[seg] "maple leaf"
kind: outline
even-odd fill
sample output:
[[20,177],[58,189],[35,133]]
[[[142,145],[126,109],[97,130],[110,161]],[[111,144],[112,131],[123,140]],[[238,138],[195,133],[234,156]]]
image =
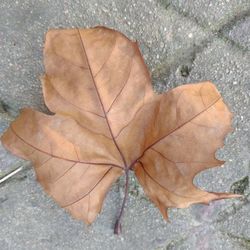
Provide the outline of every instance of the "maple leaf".
[[47,106],[55,115],[48,115],[29,109],[23,109],[20,115],[10,126],[1,139],[4,146],[14,154],[32,161],[38,180],[47,192],[61,206],[70,212],[75,218],[80,219],[89,224],[93,222],[100,211],[106,194],[112,184],[122,175],[126,175],[125,196],[115,227],[115,234],[121,231],[121,219],[124,209],[128,191],[128,172],[133,170],[145,192],[160,210],[163,216],[167,220],[167,209],[171,207],[183,208],[195,203],[208,203],[213,200],[240,196],[235,194],[207,192],[194,187],[193,179],[196,174],[205,169],[220,165],[224,162],[215,159],[215,151],[223,145],[224,138],[231,129],[231,114],[214,85],[209,82],[181,86],[160,95],[155,94],[152,89],[149,73],[140,53],[137,43],[131,41],[119,32],[103,27],[89,29],[51,30],[47,33],[44,52],[44,59],[46,74],[42,79],[44,99]]

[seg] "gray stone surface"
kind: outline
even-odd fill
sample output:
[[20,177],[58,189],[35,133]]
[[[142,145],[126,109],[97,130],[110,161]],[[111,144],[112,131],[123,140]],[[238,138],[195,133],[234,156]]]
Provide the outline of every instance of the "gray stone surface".
[[250,50],[250,16],[243,18],[243,20],[239,20],[230,30],[226,30],[225,33],[225,35],[236,43],[240,44],[242,47],[248,50]]
[[[214,41],[208,44],[203,51],[196,53],[190,68],[189,76],[185,77],[181,76],[179,70],[169,75],[167,81],[175,85],[182,83],[190,83],[198,81],[209,80],[213,81],[217,86],[225,100],[234,114],[234,131],[231,135],[227,137],[225,147],[218,152],[218,157],[227,160],[223,168],[211,169],[200,174],[195,181],[201,188],[216,190],[225,190],[232,185],[232,180],[240,180],[249,175],[250,169],[250,143],[249,138],[250,132],[250,115],[249,111],[250,89],[250,54],[227,42],[221,39],[215,38]],[[193,213],[196,220],[203,219],[201,225],[194,227],[188,236],[174,240],[162,249],[249,249],[249,243],[250,235],[249,230],[250,226],[249,213],[249,186],[246,185],[245,189],[246,199],[232,203],[229,201],[222,201],[215,203],[209,209],[197,206],[193,206]]]
[[0,99],[13,110],[26,106],[30,106],[45,110],[42,98],[39,76],[43,75],[42,56],[42,49],[45,32],[50,28],[71,27],[84,27],[100,25],[105,25],[119,30],[123,32],[132,39],[138,40],[144,57],[149,67],[153,72],[155,66],[168,58],[165,68],[168,69],[185,55],[190,55],[195,47],[200,45],[207,35],[201,28],[194,24],[194,22],[180,15],[172,9],[166,10],[153,1],[146,1],[142,0],[133,2],[120,0],[116,1],[109,0],[107,1],[96,0],[88,1],[61,1],[57,0],[49,1],[39,0],[33,1],[2,1],[0,4],[1,15],[0,16],[0,36],[1,40],[0,63],[1,68],[0,77]]
[[123,194],[123,179],[114,184],[105,201],[103,211],[94,224],[88,227],[81,222],[74,220],[62,209],[57,206],[43,191],[36,181],[33,171],[26,162],[15,157],[9,153],[0,145],[0,176],[21,165],[26,165],[26,169],[0,186],[0,249],[6,250],[19,249],[124,249],[190,249],[194,250],[205,249],[250,249],[249,185],[242,181],[250,174],[250,114],[249,110],[250,88],[250,74],[249,35],[250,34],[248,13],[250,4],[249,0],[213,1],[141,0],[137,1],[121,0],[63,1],[35,0],[13,1],[2,0],[0,6],[0,134],[4,131],[19,109],[25,106],[31,106],[46,111],[42,98],[39,77],[43,72],[42,59],[42,47],[45,32],[50,28],[65,27],[83,27],[103,24],[118,29],[130,37],[139,41],[142,52],[152,74],[155,90],[162,91],[186,83],[207,80],[214,81],[228,105],[234,113],[234,132],[227,137],[224,148],[218,151],[218,157],[226,161],[224,167],[211,169],[198,175],[195,179],[196,184],[205,189],[213,191],[226,191],[235,190],[236,182],[241,184],[240,192],[244,194],[244,198],[214,202],[210,206],[198,205],[185,209],[170,209],[170,223],[164,222],[158,210],[146,198],[133,175],[131,173],[131,183],[127,208],[123,222],[123,233],[120,237],[113,235],[113,227]]
[[[0,142],[0,177],[6,173],[14,169],[23,163],[23,161],[18,158],[14,156],[3,148],[2,144]],[[2,134],[9,124],[13,119],[13,117],[9,116],[7,113],[3,112],[0,111],[0,134]]]
[[170,3],[176,8],[183,13],[195,19],[199,23],[205,27],[207,26],[211,29],[216,31],[221,29],[222,27],[231,22],[235,19],[237,19],[243,15],[250,12],[250,0],[219,0],[215,1],[199,0],[194,1],[190,0],[166,0],[167,4]]

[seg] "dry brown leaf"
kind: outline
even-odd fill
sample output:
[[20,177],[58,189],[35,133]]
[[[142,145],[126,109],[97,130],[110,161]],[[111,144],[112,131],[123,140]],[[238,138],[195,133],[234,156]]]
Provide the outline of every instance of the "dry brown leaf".
[[124,173],[126,177],[125,196],[115,228],[116,233],[121,232],[120,222],[127,196],[129,169],[134,171],[145,192],[160,210],[164,218],[167,218],[167,207],[186,207],[194,203],[208,203],[213,200],[225,198],[238,197],[238,195],[223,193],[209,193],[194,186],[193,179],[196,174],[205,169],[220,165],[224,162],[215,159],[215,151],[223,145],[224,138],[231,129],[231,115],[213,83],[205,82],[181,86],[161,95],[154,94],[149,74],[136,43],[131,41],[119,32],[103,27],[89,29],[51,30],[47,33],[44,52],[46,74],[42,79],[45,104],[56,115],[48,115],[25,108],[2,137],[3,145],[13,153],[19,156],[32,161],[38,180],[46,191],[50,195],[76,218],[88,224],[93,222],[101,209],[104,198],[109,188]]

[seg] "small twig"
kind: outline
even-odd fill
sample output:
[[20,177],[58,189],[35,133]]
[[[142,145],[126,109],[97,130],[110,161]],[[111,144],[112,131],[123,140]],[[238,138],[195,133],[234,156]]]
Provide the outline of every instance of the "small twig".
[[16,168],[15,169],[10,171],[1,177],[0,178],[0,184],[6,181],[10,178],[15,175],[21,171],[26,167],[22,165],[23,166],[20,166]]

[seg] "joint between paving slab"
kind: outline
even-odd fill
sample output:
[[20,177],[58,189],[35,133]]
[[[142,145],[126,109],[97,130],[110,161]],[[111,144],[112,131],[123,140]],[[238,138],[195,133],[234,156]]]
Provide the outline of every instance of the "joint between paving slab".
[[248,9],[236,15],[229,21],[223,25],[222,25],[218,31],[220,33],[226,30],[229,30],[233,28],[237,22],[244,20],[246,17],[250,16],[250,9]]
[[244,19],[248,16],[250,15],[250,8],[249,10],[245,10],[232,18],[232,19],[223,25],[217,30],[213,30],[201,24],[197,18],[189,14],[182,11],[178,8],[170,3],[169,3],[165,9],[171,9],[180,15],[192,21],[206,32],[212,33],[214,37],[214,38],[210,40],[214,40],[215,38],[219,38],[225,41],[231,42],[230,43],[231,45],[244,52],[249,51],[241,45],[223,34],[223,31],[226,30],[233,28],[233,27],[236,23],[237,22]]
[[[185,64],[186,64],[190,65],[188,70],[188,74],[189,76],[193,68],[193,63],[196,59],[198,54],[202,53],[205,49],[207,49],[209,45],[213,43],[216,38],[217,37],[207,37],[202,40],[200,45],[196,45],[193,50],[189,53],[189,56],[185,58]],[[159,76],[162,72],[161,73],[161,69],[164,69],[164,74],[168,75],[169,74],[172,72],[176,71],[180,65],[181,64],[183,63],[183,58],[179,58],[172,63],[171,67],[168,67],[167,71],[166,69],[166,65],[169,61],[168,60],[170,59],[166,58],[159,64],[159,67],[156,67],[154,70],[154,74],[156,71]]]
[[246,205],[250,203],[250,193],[248,193],[236,203],[235,201],[231,206],[230,206],[220,212],[219,217],[216,221],[217,222],[222,222],[226,220],[227,220],[228,217],[233,215],[242,208]]

